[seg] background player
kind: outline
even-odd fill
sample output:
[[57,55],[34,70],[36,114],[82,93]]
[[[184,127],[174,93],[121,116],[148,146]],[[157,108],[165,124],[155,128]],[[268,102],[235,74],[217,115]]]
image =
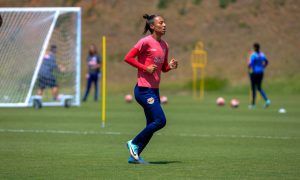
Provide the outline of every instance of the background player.
[[60,65],[58,66],[56,62],[56,58],[57,46],[55,45],[51,45],[50,50],[49,52],[45,54],[38,76],[38,88],[39,86],[37,93],[39,96],[43,96],[43,91],[44,93],[45,88],[50,87],[52,92],[53,99],[56,100],[57,100],[58,92],[58,87],[55,76],[53,74],[55,70],[57,70],[61,72],[64,72],[65,70],[64,66]]
[[251,83],[252,99],[252,103],[249,106],[250,109],[255,108],[256,94],[256,89],[258,90],[265,101],[265,103],[264,107],[266,108],[270,105],[271,101],[267,98],[265,91],[261,88],[264,74],[264,70],[267,66],[268,65],[268,61],[264,53],[262,52],[260,52],[260,44],[258,43],[254,43],[253,48],[254,48],[254,52],[252,53],[250,57],[248,66],[249,70],[249,74]]
[[92,83],[94,83],[95,91],[94,97],[94,101],[97,101],[98,99],[98,88],[99,90],[98,84],[98,80],[100,76],[101,61],[101,57],[98,53],[95,45],[93,44],[91,44],[89,50],[89,54],[87,58],[87,60],[88,72],[86,76],[87,80],[87,84],[85,93],[83,99],[83,101],[86,101],[91,87]]

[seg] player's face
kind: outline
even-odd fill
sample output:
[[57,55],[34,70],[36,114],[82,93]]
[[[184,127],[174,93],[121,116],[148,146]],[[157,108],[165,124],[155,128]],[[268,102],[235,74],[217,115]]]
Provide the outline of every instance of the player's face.
[[151,27],[154,31],[156,34],[163,35],[166,33],[166,24],[163,18],[159,16],[158,16],[154,18],[154,21],[152,25],[151,26]]
[[57,48],[52,48],[51,51],[55,54],[57,52]]
[[91,45],[90,47],[90,51],[91,53],[95,53],[96,50],[94,45]]

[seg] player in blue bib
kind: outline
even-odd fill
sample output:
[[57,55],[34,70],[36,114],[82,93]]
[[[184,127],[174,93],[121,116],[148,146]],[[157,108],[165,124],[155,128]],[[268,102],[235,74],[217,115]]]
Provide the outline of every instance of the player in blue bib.
[[37,93],[39,96],[43,96],[43,94],[44,90],[48,87],[50,87],[52,91],[52,95],[54,100],[57,100],[58,94],[58,87],[54,73],[54,71],[62,72],[64,71],[64,67],[62,65],[58,65],[56,62],[56,58],[57,46],[55,45],[51,45],[50,52],[46,53],[43,59],[43,61],[38,74],[38,89]]
[[268,64],[268,60],[263,52],[260,51],[260,45],[257,43],[253,44],[254,52],[251,54],[248,65],[249,71],[249,75],[251,83],[252,98],[252,102],[250,106],[249,104],[249,108],[251,109],[255,108],[256,94],[256,90],[258,90],[265,101],[265,103],[264,107],[266,108],[270,105],[271,101],[268,98],[265,92],[262,88],[262,84],[264,73],[264,71]]

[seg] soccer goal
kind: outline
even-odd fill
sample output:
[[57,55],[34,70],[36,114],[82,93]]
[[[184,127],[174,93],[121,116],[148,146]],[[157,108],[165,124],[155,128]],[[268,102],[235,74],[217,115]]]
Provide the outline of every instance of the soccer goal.
[[71,8],[0,8],[0,12],[2,23],[0,31],[0,107],[23,107],[32,106],[35,102],[39,102],[43,106],[59,106],[64,105],[68,106],[73,105],[80,106],[80,74],[81,14],[81,9],[73,7]]

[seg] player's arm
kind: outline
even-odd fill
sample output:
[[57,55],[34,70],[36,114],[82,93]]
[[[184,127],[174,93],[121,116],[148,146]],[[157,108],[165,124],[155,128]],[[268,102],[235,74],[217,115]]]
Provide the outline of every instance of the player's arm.
[[101,65],[102,61],[102,57],[100,55],[98,56],[97,57],[97,64],[99,69],[100,69],[102,64]]
[[139,54],[139,50],[136,48],[132,48],[125,57],[124,60],[126,62],[134,67],[135,67],[141,70],[145,70],[146,72],[147,67],[143,64],[137,61],[135,57],[137,57]]
[[64,73],[66,70],[66,68],[64,64],[58,63],[57,64],[55,57],[52,62],[53,62],[52,67],[52,68],[61,73]]
[[1,14],[0,15],[0,28],[2,25],[3,20]]
[[167,62],[169,61],[165,60],[163,65],[162,68],[163,73],[164,72],[168,72],[169,71],[177,68],[178,64],[177,59],[176,61],[173,57],[169,63]]
[[178,65],[177,59],[176,61],[173,57],[169,63],[168,62],[168,50],[167,48],[166,53],[164,63],[162,67],[162,71],[165,72],[167,72],[173,69],[176,69]]
[[162,66],[162,72],[167,72],[171,70],[170,66],[168,62],[168,48],[166,51],[164,62]]
[[64,73],[66,70],[66,68],[64,64],[58,63],[57,63],[55,58],[53,58],[52,60],[53,64],[52,62],[52,68],[57,71],[61,73]]
[[264,68],[267,67],[267,66],[269,63],[268,59],[264,56]]
[[252,73],[253,60],[254,58],[253,59],[253,55],[254,54],[250,55],[248,62],[248,72],[251,73]]
[[100,69],[101,67],[101,63],[102,59],[101,61],[101,56],[97,55],[96,58],[97,58],[96,61],[97,63],[94,65],[93,66],[94,69]]
[[178,61],[176,59],[172,58],[169,64],[170,69],[173,69],[171,70],[176,69],[177,69],[178,65]]
[[248,64],[248,68],[251,69],[253,65],[254,60],[255,58],[253,54],[252,54],[249,59]]

